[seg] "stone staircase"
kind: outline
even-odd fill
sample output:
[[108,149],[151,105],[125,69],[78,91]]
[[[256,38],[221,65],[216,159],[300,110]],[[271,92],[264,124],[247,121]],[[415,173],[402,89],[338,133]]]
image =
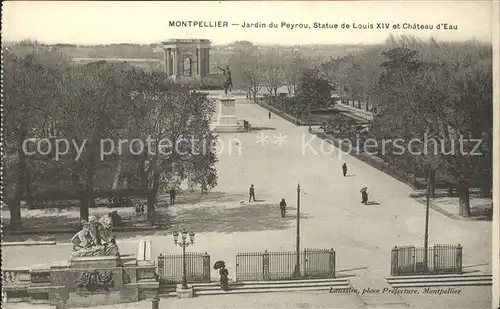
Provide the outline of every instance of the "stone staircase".
[[[229,282],[229,291],[223,291],[220,286],[220,283],[217,281],[209,283],[193,283],[188,285],[194,289],[193,290],[195,296],[208,295],[238,294],[255,293],[285,292],[296,291],[327,291],[339,289],[347,289],[351,287],[349,280],[345,278],[338,278],[334,279],[317,279],[266,281],[238,282]],[[176,297],[176,285],[172,284],[173,285],[160,285],[159,297]]]
[[443,275],[424,275],[402,276],[398,276],[386,277],[386,279],[393,288],[413,288],[436,287],[448,287],[471,286],[492,286],[492,275],[484,274],[445,274]]

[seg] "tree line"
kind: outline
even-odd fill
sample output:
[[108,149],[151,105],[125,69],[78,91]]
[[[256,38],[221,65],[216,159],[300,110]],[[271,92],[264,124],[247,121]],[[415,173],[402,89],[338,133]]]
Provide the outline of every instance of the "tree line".
[[[492,130],[493,126],[492,109],[492,46],[478,41],[454,42],[438,42],[433,39],[426,41],[407,36],[389,36],[384,44],[365,47],[345,56],[333,58],[318,63],[294,50],[284,50],[274,47],[264,50],[246,41],[234,43],[230,64],[236,84],[249,92],[254,100],[261,89],[268,92],[268,103],[302,121],[312,110],[332,108],[339,101],[374,112],[374,119],[369,136],[379,141],[379,155],[389,164],[410,177],[427,179],[433,198],[437,180],[456,184],[456,193],[459,197],[460,215],[470,216],[469,190],[471,186],[480,188],[484,197],[491,196],[492,180]],[[438,142],[411,146],[414,154],[407,151],[401,154],[393,147],[382,146],[382,141],[402,139],[406,146],[412,140],[434,140]],[[286,98],[277,96],[277,88],[287,85],[290,96]],[[481,140],[476,150],[474,140]],[[461,143],[465,149],[461,150]]]
[[[361,107],[362,102],[367,109],[375,111],[372,136],[379,140],[403,139],[407,145],[412,139],[423,140],[434,140],[438,143],[417,144],[413,146],[413,151],[422,155],[413,155],[407,151],[401,155],[389,147],[381,156],[387,161],[414,177],[422,175],[429,180],[431,195],[434,195],[435,177],[457,184],[460,214],[464,216],[470,216],[469,189],[472,183],[481,189],[484,197],[491,197],[492,179],[492,131],[493,127],[492,78],[492,45],[475,41],[459,42],[438,42],[432,39],[426,42],[412,37],[404,37],[396,38],[391,35],[383,45],[367,49],[363,51],[327,61],[322,66],[321,74],[332,82],[338,94],[352,101],[353,106]],[[479,140],[478,149],[473,149],[477,144],[472,140]],[[460,144],[464,144],[464,151],[459,151]]]
[[[187,85],[174,83],[161,72],[146,72],[126,64],[111,64],[104,62],[97,62],[82,66],[73,66],[59,51],[41,46],[30,46],[27,52],[15,53],[5,50],[3,67],[4,73],[4,135],[5,147],[4,200],[11,212],[11,228],[18,229],[22,227],[21,200],[32,204],[37,195],[50,191],[60,194],[71,192],[80,200],[80,219],[88,219],[90,206],[95,203],[96,191],[103,189],[117,189],[125,179],[144,192],[147,199],[148,221],[154,225],[154,213],[157,196],[163,190],[187,181],[193,186],[198,186],[205,192],[217,184],[217,173],[214,167],[217,160],[214,147],[215,137],[210,130],[210,122],[215,108],[206,94],[195,91]],[[53,150],[59,138],[79,145],[86,144],[81,154],[76,147],[69,147],[69,151],[55,160],[54,153],[27,155],[23,149],[23,142],[28,139],[38,141],[43,138],[49,139]],[[142,142],[123,146],[128,150],[119,154],[116,150],[103,157],[101,148],[103,139],[116,146],[119,140],[135,140]]]
[[233,85],[248,92],[250,98],[256,99],[259,92],[263,90],[271,96],[278,96],[278,89],[282,87],[286,87],[289,94],[293,94],[297,90],[299,78],[302,71],[310,66],[309,59],[305,57],[297,49],[290,49],[286,50],[276,47],[272,47],[264,49],[247,41],[237,41],[232,46],[232,53],[229,58],[229,65],[232,71]]

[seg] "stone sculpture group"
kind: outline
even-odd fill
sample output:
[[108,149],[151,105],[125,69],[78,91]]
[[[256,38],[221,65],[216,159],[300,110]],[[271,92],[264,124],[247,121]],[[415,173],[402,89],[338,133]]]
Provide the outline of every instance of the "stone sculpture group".
[[70,256],[73,258],[80,257],[103,256],[119,256],[118,246],[116,244],[115,237],[110,235],[113,227],[112,212],[110,214],[99,219],[99,220],[94,216],[89,217],[89,221],[82,220],[82,229],[73,236],[71,240],[73,244],[73,251]]

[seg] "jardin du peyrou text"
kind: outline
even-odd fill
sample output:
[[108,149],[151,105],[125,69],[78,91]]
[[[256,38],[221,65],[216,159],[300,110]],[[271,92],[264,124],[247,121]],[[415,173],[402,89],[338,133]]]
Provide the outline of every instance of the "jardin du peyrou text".
[[255,28],[256,29],[268,28],[273,29],[287,29],[291,30],[300,29],[334,29],[373,30],[405,29],[412,30],[458,30],[458,25],[449,23],[426,24],[410,22],[393,23],[387,22],[366,23],[348,22],[324,22],[302,23],[279,21],[281,22],[247,22],[233,23],[228,21],[218,20],[202,20],[198,21],[190,20],[170,20],[168,26],[173,27],[204,28],[218,28],[239,27],[247,29]]

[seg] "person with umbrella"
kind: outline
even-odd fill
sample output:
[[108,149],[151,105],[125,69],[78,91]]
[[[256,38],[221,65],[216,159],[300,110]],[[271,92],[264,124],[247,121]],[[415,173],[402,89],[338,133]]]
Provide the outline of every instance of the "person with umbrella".
[[368,198],[367,187],[363,187],[360,191],[362,196],[362,199],[361,203],[367,205]]
[[214,264],[214,268],[215,270],[219,269],[220,279],[221,286],[222,290],[226,291],[229,290],[228,283],[228,276],[229,272],[228,271],[225,267],[225,262],[223,261],[218,261]]

